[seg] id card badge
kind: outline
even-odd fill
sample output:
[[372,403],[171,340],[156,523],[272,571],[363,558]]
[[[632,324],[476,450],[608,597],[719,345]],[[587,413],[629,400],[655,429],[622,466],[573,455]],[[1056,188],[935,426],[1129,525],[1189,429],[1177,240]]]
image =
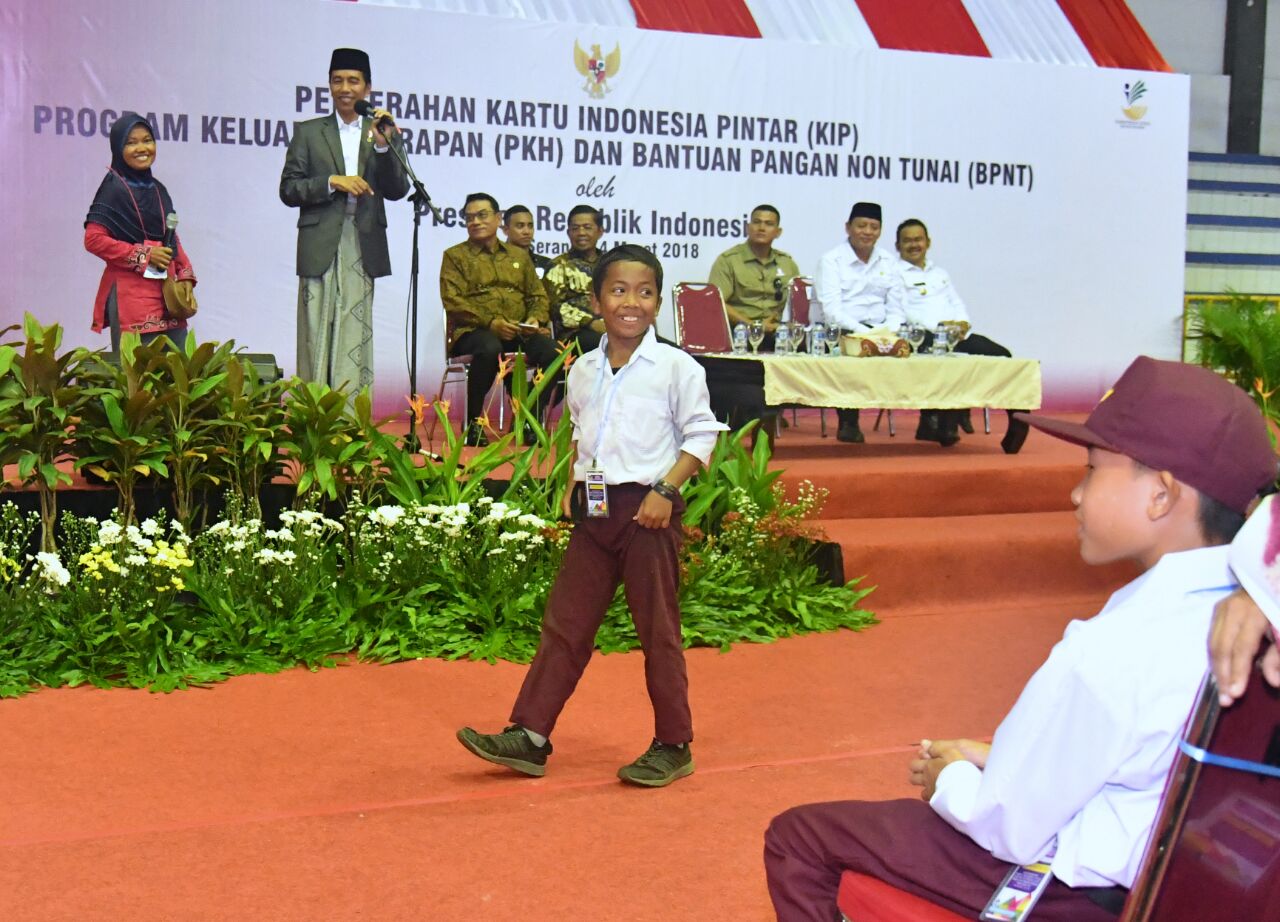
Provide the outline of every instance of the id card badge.
[[1046,861],[1023,866],[1016,866],[1011,869],[978,918],[984,922],[1022,922],[1030,918],[1032,909],[1052,878],[1050,864]]
[[587,516],[593,518],[608,518],[609,512],[607,490],[604,472],[593,464],[586,472],[585,480],[586,512]]

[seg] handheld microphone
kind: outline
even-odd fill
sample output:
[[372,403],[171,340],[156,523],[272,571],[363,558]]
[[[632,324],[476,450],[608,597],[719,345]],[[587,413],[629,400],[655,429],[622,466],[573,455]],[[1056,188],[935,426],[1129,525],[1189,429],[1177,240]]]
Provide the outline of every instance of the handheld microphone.
[[178,216],[173,212],[169,212],[166,217],[166,227],[165,246],[171,249],[176,249],[176,228],[178,224]]
[[[354,106],[355,112],[362,116],[371,116],[375,108],[365,99],[361,99],[356,102]],[[395,123],[390,115],[384,115],[376,121],[376,125],[381,128],[386,129],[396,129]]]

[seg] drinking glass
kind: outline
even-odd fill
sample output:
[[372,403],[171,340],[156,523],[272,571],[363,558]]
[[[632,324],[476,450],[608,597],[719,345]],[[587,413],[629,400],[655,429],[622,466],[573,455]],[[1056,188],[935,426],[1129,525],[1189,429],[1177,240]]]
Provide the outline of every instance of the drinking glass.
[[841,355],[841,326],[837,323],[827,323],[827,347],[833,357]]
[[791,327],[791,338],[792,350],[797,353],[806,351],[806,347],[808,332],[807,327],[797,322],[792,322]]
[[926,331],[923,326],[916,324],[912,324],[909,329],[909,340],[914,352],[918,353],[926,335]]
[[757,354],[760,345],[763,341],[765,334],[764,324],[760,321],[753,321],[748,328],[748,341],[751,347],[753,354]]

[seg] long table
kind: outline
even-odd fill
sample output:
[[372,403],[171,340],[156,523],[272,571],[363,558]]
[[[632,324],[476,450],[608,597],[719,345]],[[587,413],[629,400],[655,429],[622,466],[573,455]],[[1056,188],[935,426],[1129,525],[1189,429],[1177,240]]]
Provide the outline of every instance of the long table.
[[794,405],[843,408],[930,409],[965,409],[973,407],[1031,410],[1041,407],[1042,389],[1040,363],[1033,359],[954,354],[947,356],[914,355],[906,358],[837,356],[709,353],[697,357],[707,370],[708,383],[714,394],[718,379],[726,378],[740,384],[762,378],[764,403],[769,406]]

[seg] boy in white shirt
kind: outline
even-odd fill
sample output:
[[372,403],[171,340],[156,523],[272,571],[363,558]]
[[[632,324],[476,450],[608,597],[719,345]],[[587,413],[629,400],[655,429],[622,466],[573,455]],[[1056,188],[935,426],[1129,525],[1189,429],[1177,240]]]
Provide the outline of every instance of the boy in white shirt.
[[648,750],[617,773],[624,782],[658,788],[693,772],[692,731],[678,602],[679,554],[682,538],[680,487],[709,459],[722,426],[711,412],[704,370],[687,353],[658,341],[653,326],[661,303],[662,269],[655,255],[642,247],[624,244],[599,257],[592,275],[593,295],[606,328],[599,346],[574,362],[568,377],[566,405],[574,425],[574,478],[582,509],[547,604],[540,643],[511,714],[512,725],[499,734],[481,734],[468,727],[457,731],[458,739],[472,754],[527,775],[542,776],[552,748],[548,736],[592,655],[596,633],[621,581],[644,653],[646,682],[655,717],[655,736]]
[[925,801],[843,802],[802,806],[775,817],[766,835],[765,858],[771,897],[782,922],[834,919],[837,886],[843,869],[860,871],[970,918],[984,908],[1012,865],[1046,860],[1054,876],[1035,909],[1036,922],[1087,922],[1115,917],[1097,903],[1098,891],[1130,887],[1144,852],[1180,732],[1209,663],[1204,643],[1215,603],[1234,589],[1227,548],[1256,495],[1275,480],[1276,460],[1261,413],[1243,391],[1204,368],[1139,357],[1082,425],[1029,416],[1030,425],[1089,448],[1088,472],[1073,492],[1082,558],[1093,565],[1131,559],[1147,571],[1113,595],[1097,617],[1072,623],[1001,724],[990,746],[970,740],[924,740],[909,770]]

